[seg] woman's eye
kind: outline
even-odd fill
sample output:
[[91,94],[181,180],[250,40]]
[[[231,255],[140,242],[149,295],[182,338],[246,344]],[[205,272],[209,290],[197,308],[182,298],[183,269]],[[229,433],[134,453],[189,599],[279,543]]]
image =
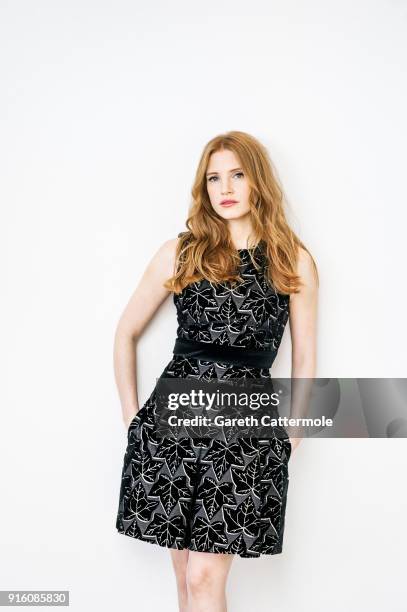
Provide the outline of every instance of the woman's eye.
[[[216,176],[212,176],[208,178],[208,182],[214,182],[215,179],[216,181],[218,177]],[[242,172],[238,172],[233,176],[243,177],[244,175],[244,173]]]

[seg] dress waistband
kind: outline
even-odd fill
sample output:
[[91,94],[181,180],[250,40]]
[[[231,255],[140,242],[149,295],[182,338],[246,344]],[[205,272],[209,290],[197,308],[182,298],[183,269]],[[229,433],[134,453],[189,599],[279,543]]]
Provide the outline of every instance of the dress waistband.
[[270,368],[275,358],[277,351],[271,350],[258,350],[248,349],[244,347],[237,347],[230,345],[221,345],[197,341],[181,338],[177,338],[172,352],[176,355],[182,355],[188,357],[192,357],[204,360],[253,367],[266,368]]

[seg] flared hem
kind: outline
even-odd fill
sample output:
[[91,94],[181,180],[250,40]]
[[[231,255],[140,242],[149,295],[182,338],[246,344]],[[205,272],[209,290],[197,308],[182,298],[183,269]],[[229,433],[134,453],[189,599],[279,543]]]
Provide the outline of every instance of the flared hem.
[[117,529],[117,533],[145,543],[156,545],[164,548],[176,550],[189,550],[193,552],[199,552],[217,554],[234,554],[242,558],[248,558],[257,559],[262,556],[271,556],[283,553],[282,546],[274,547],[272,551],[248,552],[244,553],[235,552],[231,550],[223,550],[220,545],[215,548],[213,547],[206,549],[199,549],[190,545],[186,545],[176,541],[172,545],[166,542],[160,542],[156,540],[144,538],[137,534],[133,534]]

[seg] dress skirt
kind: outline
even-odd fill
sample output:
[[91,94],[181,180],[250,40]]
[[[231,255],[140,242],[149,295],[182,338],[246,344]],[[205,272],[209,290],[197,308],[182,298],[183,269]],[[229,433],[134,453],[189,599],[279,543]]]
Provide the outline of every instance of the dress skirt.
[[[129,426],[123,464],[116,527],[118,532],[136,539],[172,549],[239,555],[244,558],[257,558],[261,555],[274,555],[282,552],[289,476],[288,464],[291,453],[291,445],[288,435],[280,430],[266,439],[240,438],[227,442],[220,439],[163,437],[157,437],[157,397],[155,388]],[[261,368],[250,368],[174,355],[162,374],[167,377],[221,378],[226,372],[229,377],[269,377],[269,370]]]

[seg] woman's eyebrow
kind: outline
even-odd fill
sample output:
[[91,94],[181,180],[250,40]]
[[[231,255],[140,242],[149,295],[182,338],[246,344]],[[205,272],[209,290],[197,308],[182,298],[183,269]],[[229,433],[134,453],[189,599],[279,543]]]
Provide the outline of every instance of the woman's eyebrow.
[[[242,170],[242,168],[236,168],[229,170],[230,174],[232,172],[234,172],[238,170]],[[212,175],[214,174],[218,174],[218,172],[209,172],[211,173],[207,173],[206,176]]]

